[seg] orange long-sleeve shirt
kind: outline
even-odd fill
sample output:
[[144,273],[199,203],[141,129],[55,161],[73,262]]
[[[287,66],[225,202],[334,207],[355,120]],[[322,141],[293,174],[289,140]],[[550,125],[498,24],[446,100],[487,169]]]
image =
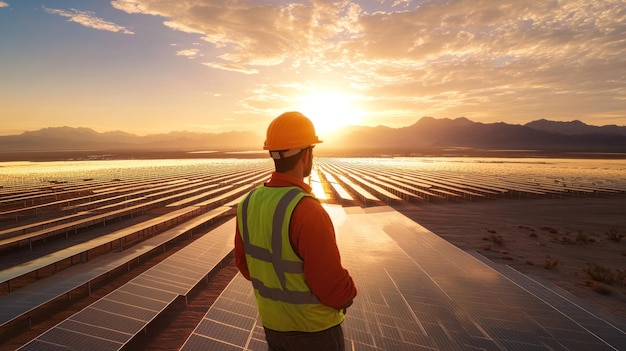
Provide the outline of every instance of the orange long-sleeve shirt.
[[[354,282],[348,272],[342,265],[339,251],[337,247],[334,228],[329,215],[317,200],[309,197],[304,197],[295,208],[290,221],[290,236],[292,247],[304,262],[304,272],[305,278],[312,292],[317,296],[321,303],[339,310],[350,305],[357,292]],[[274,171],[269,182],[264,186],[275,187],[298,186],[307,192],[311,193],[311,187],[295,177]],[[239,270],[246,279],[251,280],[245,256],[244,244],[237,225],[235,236],[235,263]]]

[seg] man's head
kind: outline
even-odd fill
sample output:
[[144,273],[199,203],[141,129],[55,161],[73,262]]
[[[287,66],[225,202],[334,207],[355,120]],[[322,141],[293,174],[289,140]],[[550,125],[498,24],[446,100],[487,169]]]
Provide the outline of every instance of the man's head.
[[268,127],[267,131],[267,135],[264,146],[264,150],[269,150],[270,155],[274,160],[277,172],[286,172],[295,168],[301,159],[304,163],[304,177],[309,176],[312,165],[312,149],[315,144],[323,142],[317,136],[312,122],[302,114],[298,112],[287,112],[282,114],[273,120]]

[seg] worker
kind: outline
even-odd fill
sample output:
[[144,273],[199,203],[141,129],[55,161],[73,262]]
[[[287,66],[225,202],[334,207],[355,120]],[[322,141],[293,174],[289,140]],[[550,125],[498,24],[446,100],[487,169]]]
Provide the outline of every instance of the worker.
[[303,181],[311,174],[314,145],[321,143],[310,120],[299,112],[285,112],[269,123],[264,147],[274,161],[275,169],[268,182],[252,190],[238,206],[235,242],[235,257],[236,265],[243,276],[252,282],[260,317],[264,328],[269,351],[344,350],[344,338],[341,324],[357,293],[352,277],[342,265],[332,221],[323,207],[311,192],[312,188]]

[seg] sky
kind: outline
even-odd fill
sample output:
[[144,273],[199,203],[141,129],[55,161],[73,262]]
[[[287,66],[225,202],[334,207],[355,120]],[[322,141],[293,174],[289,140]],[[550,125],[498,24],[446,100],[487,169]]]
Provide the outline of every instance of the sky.
[[185,131],[217,133],[232,131],[254,131],[263,135],[269,122],[284,111],[300,111],[312,119],[320,134],[344,125],[405,127],[424,117],[447,118],[466,117],[475,122],[522,124],[542,118],[558,121],[579,120],[591,125],[626,124],[626,2],[622,0],[516,0],[504,1],[482,0],[319,0],[301,1],[279,0],[196,0],[176,1],[154,0],[0,0],[0,135],[11,135],[47,127],[88,127],[100,132],[121,130],[139,135]]

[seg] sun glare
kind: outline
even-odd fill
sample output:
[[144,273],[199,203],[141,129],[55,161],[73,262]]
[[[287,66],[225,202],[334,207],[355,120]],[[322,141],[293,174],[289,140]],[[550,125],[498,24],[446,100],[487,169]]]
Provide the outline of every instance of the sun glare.
[[299,111],[311,119],[314,124],[317,133],[322,134],[333,131],[344,126],[357,124],[361,120],[362,112],[357,108],[353,104],[354,99],[342,94],[337,94],[326,93],[311,95],[302,98]]

